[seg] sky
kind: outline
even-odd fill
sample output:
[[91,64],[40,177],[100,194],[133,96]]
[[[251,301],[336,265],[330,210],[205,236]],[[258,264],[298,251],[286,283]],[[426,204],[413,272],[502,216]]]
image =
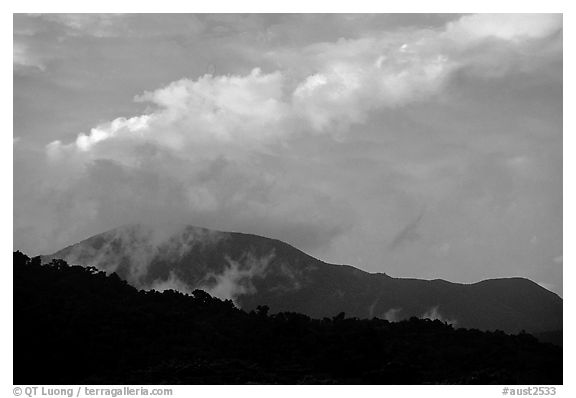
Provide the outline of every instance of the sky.
[[556,14],[118,14],[14,14],[13,59],[14,248],[33,255],[50,253],[90,236],[129,223],[184,223],[221,230],[244,232],[280,239],[322,260],[401,277],[412,277],[470,283],[490,278],[522,276],[562,295],[562,15]]

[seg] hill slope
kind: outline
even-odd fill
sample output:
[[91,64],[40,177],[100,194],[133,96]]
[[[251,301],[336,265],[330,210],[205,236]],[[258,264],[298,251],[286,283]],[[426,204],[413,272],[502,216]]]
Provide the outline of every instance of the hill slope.
[[513,336],[498,332],[458,329],[439,321],[413,319],[397,322],[375,319],[369,320],[347,319],[342,315],[318,321],[297,313],[268,314],[265,307],[249,313],[234,307],[231,301],[220,301],[197,289],[190,297],[173,291],[158,292],[138,291],[113,274],[109,276],[92,268],[71,267],[59,260],[48,266],[17,252],[14,257],[14,384],[25,385],[52,384],[237,384],[241,383],[278,384],[312,383],[377,384],[562,384],[562,349],[556,346],[540,343],[527,333]]
[[198,288],[224,299],[231,299],[242,308],[250,310],[260,305],[268,305],[272,312],[293,311],[317,318],[344,312],[348,315],[361,318],[377,317],[389,320],[402,320],[413,316],[442,320],[460,327],[517,332],[524,330],[535,333],[562,330],[562,298],[525,278],[511,278],[487,280],[473,284],[461,284],[438,280],[426,280],[393,278],[383,274],[371,274],[350,266],[329,264],[316,259],[281,241],[253,235],[216,231],[188,226],[169,225],[158,227],[130,225],[97,235],[45,257],[44,261],[60,258],[72,264],[91,265],[109,273],[114,272],[137,288],[162,290],[173,289],[183,292],[190,292]]

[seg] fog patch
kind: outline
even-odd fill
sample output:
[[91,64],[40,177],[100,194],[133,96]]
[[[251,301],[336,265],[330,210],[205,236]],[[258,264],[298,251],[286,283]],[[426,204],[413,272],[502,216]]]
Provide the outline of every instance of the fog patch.
[[269,287],[269,291],[274,292],[289,292],[298,290],[302,288],[302,281],[305,277],[301,271],[296,269],[285,263],[281,263],[278,269],[278,275],[283,277],[283,281],[277,285]]
[[435,306],[433,307],[432,307],[421,316],[421,318],[426,319],[435,320],[439,320],[441,321],[449,324],[455,326],[457,325],[457,320],[455,319],[449,319],[443,316],[439,311],[439,306]]
[[374,311],[375,307],[379,300],[378,299],[375,301],[369,306],[368,311],[368,316],[369,318],[373,318],[374,315]]
[[149,288],[143,282],[153,261],[159,261],[172,263],[180,260],[195,247],[214,244],[226,237],[226,233],[188,226],[181,224],[160,224],[153,226],[138,224],[122,227],[109,231],[73,246],[62,258],[69,263],[95,267],[104,271],[109,274],[116,272],[122,275],[129,283],[137,288]]
[[164,280],[156,280],[153,282],[148,290],[155,290],[161,292],[168,290],[173,290],[181,293],[190,294],[192,290],[189,286],[176,276],[176,275],[172,270],[169,275],[168,279]]
[[239,296],[249,294],[255,294],[257,291],[252,281],[256,277],[263,277],[266,273],[269,264],[275,258],[275,254],[272,250],[268,255],[260,257],[256,257],[250,252],[243,260],[239,261],[226,257],[228,265],[224,271],[220,274],[208,273],[204,279],[204,283],[197,288],[204,290],[211,295],[219,298],[223,300],[231,300],[238,306],[237,300]]
[[391,308],[385,312],[383,316],[384,319],[390,322],[397,322],[401,319],[399,315],[402,309],[400,308]]

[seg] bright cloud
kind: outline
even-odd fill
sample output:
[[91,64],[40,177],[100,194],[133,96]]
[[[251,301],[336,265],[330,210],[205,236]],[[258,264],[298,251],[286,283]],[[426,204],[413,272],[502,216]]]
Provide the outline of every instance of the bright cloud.
[[475,15],[465,16],[455,22],[449,23],[447,27],[447,33],[454,38],[465,41],[474,40],[491,39],[489,38],[511,41],[517,41],[529,39],[538,39],[547,37],[561,30],[562,28],[562,14],[477,14]]
[[[303,131],[315,131],[340,134],[352,125],[363,123],[370,113],[382,108],[392,108],[427,99],[439,93],[455,72],[466,67],[493,69],[492,62],[505,63],[500,54],[486,54],[490,59],[471,57],[469,51],[478,45],[478,41],[490,38],[500,40],[514,53],[514,48],[532,40],[549,36],[561,29],[561,16],[554,14],[517,15],[513,14],[482,14],[463,17],[455,22],[448,23],[444,29],[435,31],[423,30],[404,35],[383,34],[379,36],[311,45],[303,50],[282,52],[272,55],[291,65],[303,61],[314,73],[288,71],[263,72],[257,67],[246,75],[215,76],[207,75],[195,79],[183,79],[136,97],[136,101],[152,103],[156,108],[151,113],[129,118],[120,118],[92,129],[89,134],[80,134],[73,146],[77,150],[86,152],[102,141],[114,139],[152,142],[167,147],[177,149],[188,145],[213,141],[238,142],[248,146]],[[61,146],[67,148],[71,146],[54,143],[49,147],[52,154]],[[84,18],[71,17],[70,24],[85,23]]]

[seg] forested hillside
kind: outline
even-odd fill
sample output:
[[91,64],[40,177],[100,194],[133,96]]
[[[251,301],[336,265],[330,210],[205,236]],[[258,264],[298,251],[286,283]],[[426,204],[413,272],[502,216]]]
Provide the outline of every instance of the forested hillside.
[[236,308],[232,302],[219,300],[198,289],[189,295],[170,291],[140,291],[130,286],[116,275],[55,260],[51,264],[41,265],[39,258],[31,259],[19,252],[14,252],[14,384],[159,384],[316,383],[419,384],[437,383],[450,384],[562,384],[562,352],[560,347],[541,343],[529,334],[508,335],[499,331],[493,332],[459,329],[440,321],[414,318],[397,322],[378,319],[348,319],[344,313],[331,318],[315,319],[296,313],[269,314],[265,305],[250,313]]

